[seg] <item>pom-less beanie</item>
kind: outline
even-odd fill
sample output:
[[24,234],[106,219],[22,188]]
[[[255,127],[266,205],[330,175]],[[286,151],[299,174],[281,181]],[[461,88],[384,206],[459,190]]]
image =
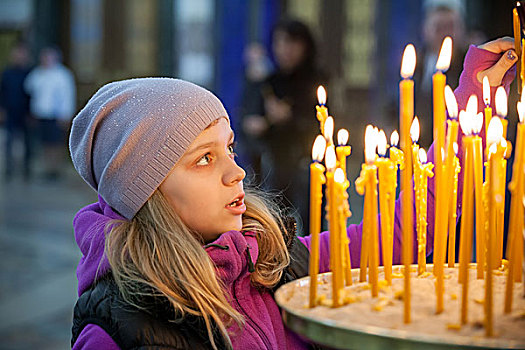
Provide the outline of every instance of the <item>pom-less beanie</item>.
[[185,81],[167,78],[139,78],[110,83],[100,88],[73,120],[69,143],[71,157],[76,170],[87,183],[98,192],[109,205],[130,221],[167,176],[170,171],[196,137],[213,121],[222,117],[229,118],[219,99],[206,89]]

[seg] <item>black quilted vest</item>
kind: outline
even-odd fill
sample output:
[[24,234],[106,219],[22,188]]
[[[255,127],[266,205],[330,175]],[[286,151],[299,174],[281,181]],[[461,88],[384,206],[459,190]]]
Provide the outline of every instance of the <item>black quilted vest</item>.
[[[122,349],[188,349],[195,350],[212,349],[203,318],[192,316],[187,316],[179,322],[169,322],[174,316],[169,314],[170,305],[159,297],[147,302],[148,313],[138,309],[126,303],[121,296],[117,286],[109,273],[79,297],[74,309],[71,345],[73,345],[86,325],[93,324],[100,326],[116,343]],[[290,265],[286,268],[281,280],[274,290],[283,284],[307,275],[309,254],[308,249],[295,237],[287,242],[291,260]],[[226,349],[225,345],[216,328],[214,332],[214,338],[219,349]]]

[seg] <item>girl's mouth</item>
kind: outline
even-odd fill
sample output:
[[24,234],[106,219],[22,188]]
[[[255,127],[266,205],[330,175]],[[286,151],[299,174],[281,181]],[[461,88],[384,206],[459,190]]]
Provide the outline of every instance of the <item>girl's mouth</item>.
[[239,214],[243,214],[246,210],[246,206],[244,202],[244,194],[239,195],[241,196],[236,197],[233,201],[226,205],[226,208],[231,211],[238,215]]

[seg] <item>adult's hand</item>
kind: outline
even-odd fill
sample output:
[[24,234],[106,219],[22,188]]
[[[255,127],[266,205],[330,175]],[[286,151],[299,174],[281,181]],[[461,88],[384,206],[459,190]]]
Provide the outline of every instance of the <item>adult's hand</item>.
[[510,37],[502,37],[478,46],[478,48],[499,54],[503,53],[500,59],[491,67],[483,71],[480,71],[477,75],[477,80],[481,83],[484,77],[487,76],[491,86],[497,86],[501,85],[504,75],[516,62],[518,58],[514,48],[514,39]]

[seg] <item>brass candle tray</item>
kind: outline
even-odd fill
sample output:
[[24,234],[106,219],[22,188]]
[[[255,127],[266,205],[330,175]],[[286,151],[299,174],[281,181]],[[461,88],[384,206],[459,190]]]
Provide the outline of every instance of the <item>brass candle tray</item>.
[[[444,314],[435,315],[435,280],[431,273],[433,265],[428,264],[426,274],[417,277],[417,264],[411,267],[411,321],[408,325],[403,323],[403,287],[402,266],[394,266],[392,286],[387,286],[385,281],[381,282],[379,297],[372,298],[368,283],[359,283],[359,269],[352,269],[353,285],[345,287],[342,297],[348,304],[338,308],[331,308],[331,273],[318,274],[318,299],[321,305],[311,309],[308,307],[310,278],[306,277],[289,283],[278,289],[275,295],[276,301],[281,308],[284,322],[289,328],[303,337],[318,344],[338,349],[448,349],[452,348],[471,349],[525,349],[525,302],[522,283],[515,283],[513,309],[511,314],[503,315],[504,282],[507,274],[503,271],[495,271],[493,315],[495,337],[487,338],[483,324],[484,314],[484,280],[476,280],[476,263],[469,267],[469,321],[467,325],[459,326],[462,294],[462,288],[457,282],[457,268],[445,268]],[[381,277],[383,267],[379,267]],[[422,293],[414,293],[417,288]]]

